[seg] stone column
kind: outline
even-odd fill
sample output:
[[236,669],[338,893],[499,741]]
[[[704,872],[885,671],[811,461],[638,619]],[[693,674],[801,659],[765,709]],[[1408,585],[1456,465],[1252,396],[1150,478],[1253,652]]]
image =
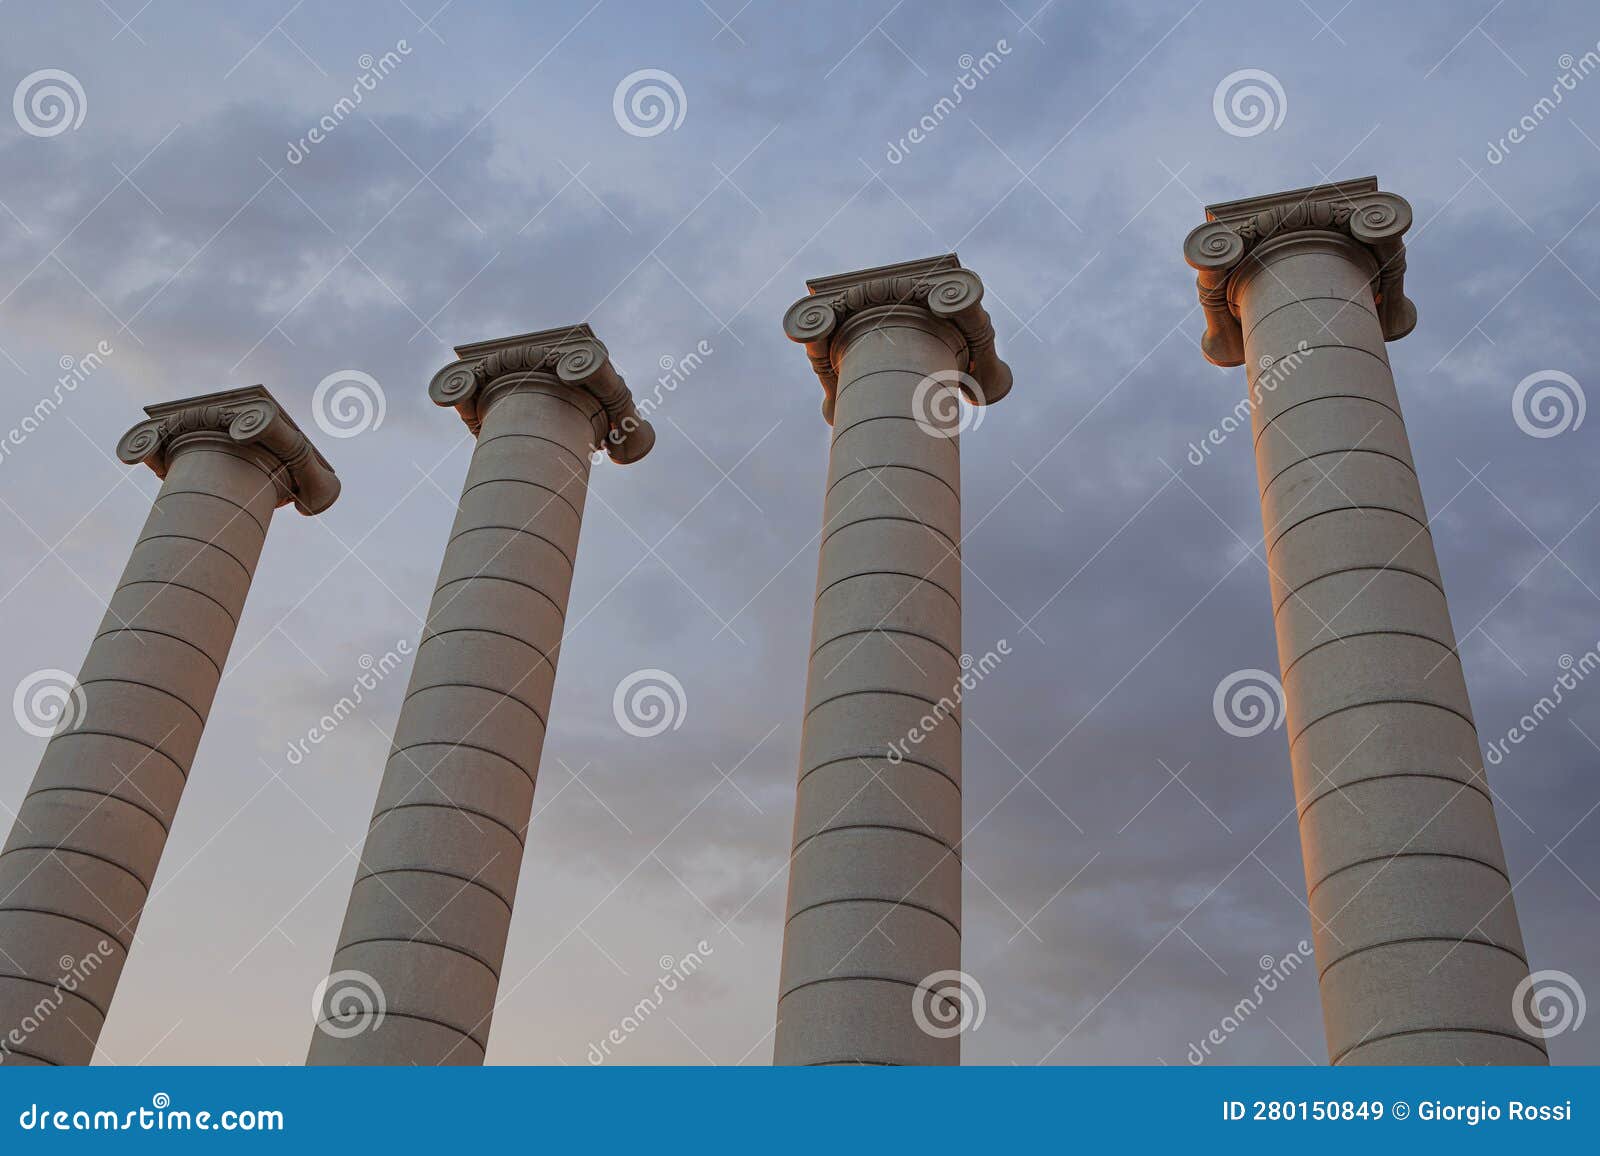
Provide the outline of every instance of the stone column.
[[334,472],[267,390],[256,386],[156,405],[117,445],[122,461],[147,464],[164,481],[59,719],[0,859],[0,1063],[84,1064],[91,1060],[179,803],[275,508],[291,501],[306,515],[326,510],[340,492]]
[[1412,220],[1409,204],[1367,178],[1212,206],[1185,243],[1208,322],[1202,350],[1214,365],[1247,366],[1269,573],[1304,859],[1330,1058],[1335,1064],[1544,1064],[1543,1043],[1518,1029],[1512,1006],[1528,968],[1456,643],[1385,343],[1411,332],[1417,312],[1404,293],[1404,234]]
[[961,876],[961,541],[958,390],[974,404],[995,403],[1011,388],[1011,371],[997,355],[980,279],[951,255],[808,281],[809,295],[790,308],[783,323],[789,338],[804,344],[824,389],[823,417],[833,426],[813,624],[775,1043],[776,1064],[959,1064],[959,999]]
[[655,433],[636,411],[630,393],[587,324],[458,347],[459,360],[439,371],[428,390],[436,404],[456,407],[477,440],[416,657],[328,981],[319,990],[320,1010],[309,1053],[310,1064],[481,1064],[484,1059],[543,743],[593,451],[602,446],[619,463],[635,462],[652,448]]

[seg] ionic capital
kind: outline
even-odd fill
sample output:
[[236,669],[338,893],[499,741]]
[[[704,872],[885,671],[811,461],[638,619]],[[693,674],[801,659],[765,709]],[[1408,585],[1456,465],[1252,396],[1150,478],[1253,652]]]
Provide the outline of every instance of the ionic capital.
[[1375,176],[1207,206],[1207,222],[1194,229],[1184,242],[1184,259],[1198,271],[1197,287],[1208,326],[1200,344],[1206,359],[1220,366],[1237,366],[1244,362],[1244,342],[1233,292],[1236,275],[1251,268],[1250,255],[1275,240],[1299,232],[1336,233],[1365,248],[1373,260],[1373,295],[1385,340],[1398,340],[1416,327],[1416,308],[1404,294],[1405,254],[1403,235],[1413,222],[1409,202],[1396,194],[1379,191]]
[[436,404],[454,407],[476,436],[497,382],[517,374],[542,374],[590,394],[602,407],[607,428],[596,432],[610,458],[621,465],[637,461],[648,453],[655,441],[654,429],[636,408],[632,394],[611,363],[607,350],[586,323],[455,347],[459,359],[440,370],[429,385],[429,395]]
[[280,505],[292,501],[303,514],[316,514],[330,507],[342,489],[333,469],[266,387],[256,385],[157,404],[144,409],[149,418],[130,429],[117,443],[118,458],[130,465],[143,463],[164,479],[171,459],[184,442],[202,438],[225,439],[228,443],[262,453],[280,472]]
[[1005,396],[1012,387],[1012,372],[995,350],[995,333],[988,312],[982,307],[983,285],[977,274],[961,266],[957,255],[951,254],[806,281],[810,293],[793,304],[783,318],[786,336],[804,346],[824,390],[823,415],[832,424],[838,370],[835,341],[852,315],[883,306],[924,307],[933,317],[951,322],[966,343],[964,372],[973,380],[962,383],[962,391],[974,405],[992,404]]

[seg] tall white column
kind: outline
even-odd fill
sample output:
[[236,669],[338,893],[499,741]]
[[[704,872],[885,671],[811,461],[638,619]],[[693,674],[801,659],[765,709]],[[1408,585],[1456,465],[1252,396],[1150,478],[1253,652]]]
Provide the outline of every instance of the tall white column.
[[944,1030],[953,1009],[923,1007],[920,1027],[917,1000],[945,1001],[944,976],[960,968],[961,870],[961,613],[959,392],[976,404],[997,402],[1011,387],[1010,369],[997,357],[979,278],[951,255],[809,281],[810,292],[785,317],[786,334],[805,345],[825,390],[824,416],[833,426],[811,646],[775,1047],[777,1064],[959,1064],[960,1035]]
[[1413,329],[1417,312],[1405,295],[1403,234],[1412,222],[1409,204],[1368,178],[1216,205],[1185,243],[1209,324],[1201,349],[1212,363],[1248,369],[1266,546],[1304,859],[1330,1060],[1337,1064],[1544,1064],[1544,1044],[1518,1028],[1512,1005],[1528,967],[1448,606],[1385,346]]
[[383,777],[309,1052],[310,1064],[481,1064],[484,1060],[552,695],[592,453],[603,446],[618,463],[636,461],[652,448],[654,436],[588,325],[577,325],[456,348],[460,359],[439,372],[429,389],[435,403],[456,408],[477,439]]
[[305,514],[320,513],[336,500],[340,483],[330,467],[267,390],[256,386],[158,404],[117,445],[123,462],[147,465],[164,480],[78,677],[58,732],[51,738],[0,858],[0,1063],[90,1063],[152,883],[223,671],[274,509],[291,501]]

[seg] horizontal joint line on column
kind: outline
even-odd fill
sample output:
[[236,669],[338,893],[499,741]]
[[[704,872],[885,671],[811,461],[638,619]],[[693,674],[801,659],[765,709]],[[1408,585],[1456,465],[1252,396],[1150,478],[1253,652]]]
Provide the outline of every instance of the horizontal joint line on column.
[[[830,449],[838,443],[846,433],[861,426],[879,421],[897,421],[910,422],[921,428],[922,424],[916,416],[908,413],[879,415],[862,419],[835,431],[830,443]],[[953,450],[957,445],[957,437],[946,437],[941,434],[926,435],[930,443],[948,443]]]
[[81,990],[73,990],[64,988],[59,980],[46,980],[14,973],[0,971],[0,980],[11,980],[61,991],[65,994],[72,996],[91,1007],[104,1021],[109,1011],[82,994]]
[[[382,1014],[386,1017],[391,1016],[430,1024],[447,1030],[461,1037],[463,1041],[471,1043],[482,1055],[486,1054],[485,1046],[468,1032],[448,1022],[424,1015],[397,1010],[387,1006]],[[324,1022],[337,1022],[324,1015],[319,1015],[316,1030],[323,1031],[320,1025]],[[349,1038],[362,1038],[363,1032],[350,1037],[342,1037],[333,1033],[323,1032],[332,1039]],[[373,1018],[371,1015],[364,1018]]]
[[1327,578],[1342,574],[1360,572],[1388,572],[1404,574],[1415,577],[1428,583],[1444,594],[1443,587],[1437,579],[1419,571],[1408,568],[1384,564],[1386,565],[1361,565],[1344,567],[1326,572],[1308,580],[1286,593],[1273,609],[1274,620],[1288,601],[1310,586]]
[[1411,778],[1434,779],[1466,787],[1476,791],[1492,804],[1493,798],[1489,791],[1474,782],[1432,772],[1398,771],[1364,777],[1337,784],[1313,796],[1300,807],[1297,826],[1303,825],[1305,817],[1316,804],[1324,799],[1361,785],[1396,778]]
[[512,910],[512,903],[493,888],[475,878],[451,871],[425,865],[402,865],[370,871],[356,878],[352,886],[365,880],[393,874],[424,874],[456,879],[470,886],[476,887],[492,895],[504,905],[509,914]]
[[1328,712],[1311,720],[1301,727],[1289,744],[1292,753],[1294,747],[1312,727],[1339,714],[1354,710],[1383,705],[1418,705],[1431,707],[1451,714],[1465,721],[1473,730],[1476,737],[1476,727],[1472,717],[1452,707],[1425,699],[1409,698],[1381,698],[1347,705]]
[[545,543],[558,553],[568,564],[570,570],[575,569],[574,559],[557,543],[544,535],[523,527],[495,524],[485,524],[468,527],[451,536],[447,542],[447,546],[467,534],[489,530],[501,530],[528,536]]
[[785,928],[802,914],[819,908],[846,903],[874,903],[894,907],[920,911],[944,922],[960,935],[960,927],[947,916],[931,907],[902,898],[895,899],[872,896],[850,896],[819,901],[797,909],[788,914],[785,923]]
[[174,580],[153,578],[149,579],[137,579],[120,583],[113,595],[133,586],[151,584],[160,586],[187,590],[212,602],[221,609],[233,625],[237,628],[238,620],[235,612],[209,592]]
[[582,512],[565,494],[539,482],[518,478],[493,477],[474,482],[462,490],[462,500],[474,490],[482,486],[492,484],[511,484],[526,485],[546,492],[565,503],[581,520]]
[[1280,356],[1286,357],[1298,352],[1302,356],[1318,350],[1347,350],[1359,352],[1377,361],[1392,372],[1392,368],[1386,357],[1358,345],[1353,345],[1335,341],[1330,343],[1305,345],[1303,349],[1298,346],[1293,350]]
[[892,521],[906,523],[926,529],[940,537],[952,547],[952,556],[960,558],[960,543],[932,524],[915,518],[903,515],[870,515],[833,527],[823,535],[820,545],[824,547],[834,535],[843,530],[855,526],[878,521]]
[[496,575],[477,573],[447,580],[436,587],[433,593],[436,595],[447,587],[458,583],[470,581],[500,581],[520,586],[536,593],[552,604],[564,622],[564,608],[549,594],[535,585],[517,579]]
[[519,845],[525,848],[525,840],[522,834],[503,820],[485,811],[462,806],[453,802],[442,803],[426,801],[397,803],[377,810],[369,824],[369,832],[385,816],[401,810],[416,809],[431,809],[455,812],[463,815],[479,817],[499,827],[511,835]]
[[1274,307],[1261,315],[1244,335],[1247,339],[1264,320],[1281,310],[1312,301],[1332,301],[1340,303],[1341,307],[1354,305],[1358,310],[1367,313],[1376,322],[1380,320],[1374,312],[1357,299],[1332,296],[1318,294],[1291,300]]
[[[559,441],[537,434],[517,432],[509,432],[494,435],[486,439],[479,439],[477,445],[481,447],[506,438],[524,438],[543,441],[560,449],[582,465],[587,465],[587,459],[575,453],[570,447]],[[588,419],[592,422],[592,416]]]
[[[799,776],[798,783],[802,784],[814,773],[828,766],[871,760],[890,761],[887,753],[871,752],[836,757],[824,761],[806,770]],[[945,769],[932,764],[908,757],[903,757],[891,765],[906,765],[918,767],[944,778],[953,785],[959,795],[961,786],[954,776]]]
[[549,664],[553,670],[556,664],[545,651],[533,643],[512,633],[488,627],[463,626],[434,631],[426,630],[419,641],[418,650],[429,642],[457,633],[476,633],[497,636],[523,645],[538,655],[542,661]]
[[85,680],[78,683],[79,688],[104,683],[113,683],[139,687],[147,689],[172,699],[190,711],[204,727],[206,720],[206,716],[173,691],[144,681],[117,676],[108,675]]
[[815,659],[816,655],[825,647],[846,638],[863,634],[894,634],[921,639],[942,650],[959,664],[960,656],[935,638],[919,632],[896,627],[886,627],[879,625],[867,628],[847,630],[818,644],[811,653],[810,658]]
[[171,632],[142,626],[125,625],[111,628],[95,635],[91,642],[120,633],[144,633],[168,638],[181,643],[200,653],[211,666],[218,671],[219,680],[223,670],[205,650],[190,640]]
[[956,848],[930,831],[884,823],[851,823],[830,826],[817,830],[795,842],[791,854],[791,858],[799,852],[801,848],[812,840],[824,835],[842,831],[863,830],[873,830],[890,831],[916,836],[934,843],[949,853],[958,863],[962,862],[961,854]]
[[[929,699],[921,695],[895,688],[883,687],[869,687],[855,690],[841,692],[827,697],[816,703],[805,712],[805,718],[809,719],[811,715],[824,706],[841,699],[866,695],[879,694],[906,698],[926,704],[931,707],[938,709],[938,700]],[[954,722],[958,730],[962,727],[960,721],[953,712],[948,712],[941,721],[949,720]]]
[[157,505],[166,498],[184,495],[193,495],[215,499],[235,507],[244,513],[259,527],[264,538],[268,530],[267,525],[261,522],[249,508],[223,495],[211,491],[190,489],[180,490],[168,490],[162,489],[151,505]]
[[164,834],[170,834],[170,828],[167,822],[156,812],[139,802],[96,787],[81,787],[66,785],[51,785],[30,790],[23,800],[24,804],[30,799],[40,795],[58,792],[66,792],[96,795],[103,799],[112,799],[127,805],[149,816],[162,830]]
[[1286,536],[1294,530],[1316,519],[1330,514],[1354,511],[1375,511],[1391,513],[1408,519],[1429,533],[1431,540],[1431,531],[1428,524],[1407,511],[1392,507],[1368,503],[1348,504],[1313,513],[1291,524],[1275,537],[1268,547],[1269,553],[1276,548]]
[[906,571],[882,569],[875,569],[849,574],[833,580],[818,590],[814,603],[820,600],[823,594],[835,586],[854,579],[872,576],[894,576],[908,578],[918,583],[923,583],[943,593],[960,607],[960,599],[942,585],[925,575],[919,575]]
[[1450,654],[1456,656],[1459,663],[1459,655],[1454,646],[1445,643],[1429,635],[1414,631],[1394,629],[1373,629],[1356,631],[1320,641],[1306,649],[1287,666],[1283,668],[1281,675],[1283,679],[1287,679],[1291,670],[1301,661],[1317,651],[1334,644],[1359,638],[1388,636],[1414,638],[1431,643]]
[[[59,844],[21,844],[7,847],[0,858],[20,852],[31,851],[57,856],[69,854],[96,861],[107,865],[135,880],[147,895],[151,886],[129,867],[97,852]],[[100,899],[88,886],[79,882],[84,891],[95,898]]]
[[[534,382],[532,388],[514,390],[512,395],[526,397],[538,397],[548,399],[575,410],[591,422],[603,412],[603,406],[586,391],[580,388],[575,391],[573,387],[553,382]],[[587,409],[576,401],[575,397],[591,398],[592,409]]]
[[22,1047],[6,1046],[6,1054],[23,1056],[37,1061],[42,1065],[55,1067],[64,1066],[60,1062],[29,1051]]
[[891,983],[915,989],[921,986],[918,982],[887,975],[862,973],[858,974],[851,973],[827,976],[798,983],[782,992],[780,996],[780,1001],[792,994],[809,987],[832,983],[856,981],[883,982]]
[[117,732],[84,728],[77,728],[51,736],[51,744],[72,737],[109,737],[133,743],[167,760],[179,773],[181,778],[186,782],[189,770],[164,750],[141,739]]
[[1468,935],[1459,937],[1446,935],[1420,935],[1398,938],[1355,948],[1337,957],[1319,970],[1319,982],[1335,966],[1361,954],[1387,947],[1413,943],[1433,943],[1472,944],[1495,949],[1510,955],[1526,967],[1528,963],[1525,955],[1509,947],[1489,940]]
[[[1301,457],[1278,471],[1261,490],[1263,501],[1270,488],[1284,475],[1298,466],[1322,457],[1335,456],[1346,458],[1355,454],[1369,455],[1386,458],[1400,464],[1415,478],[1417,477],[1414,465],[1408,461],[1384,450],[1361,446],[1324,450]],[[1323,481],[1328,479],[1319,468],[1319,475]]]
[[1330,1060],[1330,1066],[1336,1066],[1350,1053],[1378,1042],[1407,1036],[1437,1034],[1481,1034],[1515,1041],[1526,1045],[1548,1056],[1547,1050],[1542,1043],[1532,1038],[1494,1029],[1463,1026],[1440,1026],[1405,1030],[1371,1036],[1344,1050]]
[[852,386],[872,377],[887,374],[898,374],[916,379],[914,384],[918,384],[929,376],[915,369],[896,367],[886,367],[867,371],[846,380],[842,379],[838,382],[835,392],[836,401]]
[[542,729],[547,729],[547,721],[537,708],[520,697],[508,691],[485,685],[459,681],[451,681],[412,687],[403,698],[403,704],[417,695],[427,691],[454,689],[469,689],[478,690],[499,696],[500,700],[514,702],[526,709],[540,722]]
[[456,945],[436,940],[417,937],[389,936],[372,936],[341,943],[338,948],[339,952],[362,945],[384,943],[427,946],[437,948],[455,953],[480,965],[493,977],[497,984],[501,977],[499,971],[476,953]]
[[141,537],[135,544],[134,550],[147,543],[165,540],[189,541],[217,551],[234,562],[244,574],[247,582],[253,579],[253,568],[245,563],[230,551],[213,540],[200,538],[182,533],[162,532]]
[[937,481],[953,494],[959,503],[960,494],[947,480],[930,470],[914,465],[892,462],[872,465],[862,465],[850,470],[843,474],[828,486],[825,496],[845,480],[859,473],[897,469],[920,473]]
[[1331,878],[1358,867],[1378,863],[1388,863],[1398,859],[1423,858],[1449,859],[1476,864],[1493,872],[1506,881],[1509,888],[1511,882],[1505,870],[1478,858],[1454,852],[1434,851],[1403,851],[1385,855],[1371,856],[1345,864],[1328,872],[1309,889],[1307,894],[1308,902],[1318,889]]
[[125,956],[130,946],[123,938],[121,934],[115,933],[93,922],[75,915],[51,909],[29,906],[20,906],[0,901],[0,914],[11,913],[22,913],[45,916],[62,919],[88,928],[101,937],[110,939],[123,949]]
[[[512,766],[532,783],[536,783],[536,774],[523,767],[512,758],[490,748],[462,741],[440,740],[421,740],[392,750],[386,762],[392,761],[397,757],[409,751],[426,746],[443,746],[453,749],[470,750],[490,755]],[[439,768],[440,763],[436,761],[431,769],[423,774],[426,778]],[[406,759],[407,765],[412,765],[412,760]]]
[[1261,439],[1274,424],[1287,414],[1303,406],[1331,400],[1355,400],[1367,402],[1380,407],[1392,414],[1404,424],[1403,415],[1391,406],[1367,395],[1347,393],[1330,393],[1312,396],[1296,402],[1277,413],[1256,433],[1252,443],[1253,447],[1258,447]]

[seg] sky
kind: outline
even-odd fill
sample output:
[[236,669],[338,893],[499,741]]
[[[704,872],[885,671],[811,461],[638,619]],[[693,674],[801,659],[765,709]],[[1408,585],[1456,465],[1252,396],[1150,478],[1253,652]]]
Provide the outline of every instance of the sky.
[[[260,382],[276,393],[341,475],[343,496],[319,517],[278,512],[96,1062],[302,1063],[411,660],[303,759],[290,752],[374,662],[415,644],[472,446],[464,425],[425,393],[458,344],[587,320],[638,396],[696,353],[652,416],[660,440],[644,462],[595,468],[488,1062],[579,1064],[675,963],[704,944],[704,963],[608,1062],[769,1063],[828,435],[815,374],[779,323],[808,278],[953,251],[979,276],[1015,389],[963,437],[965,649],[1011,653],[966,699],[963,965],[985,997],[965,1063],[1177,1064],[1311,934],[1283,728],[1241,737],[1218,725],[1212,694],[1234,671],[1277,668],[1249,438],[1191,453],[1244,396],[1243,373],[1209,366],[1184,238],[1209,203],[1368,174],[1413,204],[1406,283],[1421,323],[1390,348],[1481,736],[1498,739],[1600,640],[1600,417],[1538,425],[1514,399],[1530,376],[1581,398],[1600,350],[1600,77],[1570,78],[1600,38],[1592,4],[1550,3],[1535,21],[1502,0],[1082,3],[1031,0],[516,4],[383,0],[201,4],[69,0],[0,6],[0,93],[55,83],[73,104],[66,122],[0,113],[0,430],[13,428],[102,342],[109,350],[45,421],[0,454],[0,692],[45,669],[77,670],[159,481],[114,459],[116,439],[154,402]],[[1581,685],[1489,774],[1530,962],[1600,994],[1600,680]],[[1299,1064],[1327,1061],[1310,953],[1205,1062]],[[683,686],[672,728],[641,738],[618,725],[612,695],[632,673],[655,668]],[[23,799],[45,739],[0,725],[0,823]],[[1600,1020],[1549,1040],[1555,1062],[1600,1062]],[[623,82],[644,69],[670,103],[666,120],[635,119]],[[373,406],[341,422],[326,397],[354,381]],[[1266,94],[1264,121],[1226,100],[1241,83]]]

